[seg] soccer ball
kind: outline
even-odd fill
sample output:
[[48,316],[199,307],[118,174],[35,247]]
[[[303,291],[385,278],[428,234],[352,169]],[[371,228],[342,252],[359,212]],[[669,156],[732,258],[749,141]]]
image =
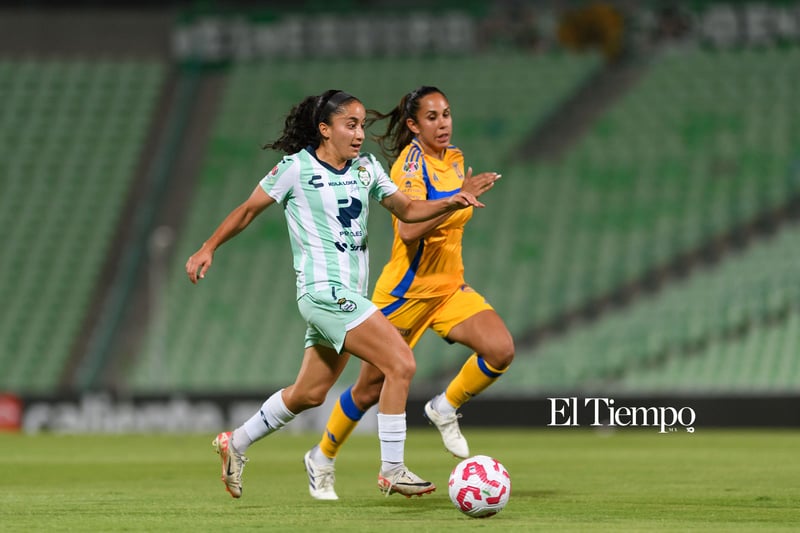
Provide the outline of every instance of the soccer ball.
[[469,516],[477,518],[491,517],[501,511],[506,505],[509,499],[511,491],[511,482],[509,474],[503,465],[495,459],[485,455],[476,455],[460,462],[451,472],[449,480],[449,495],[452,502],[460,511]]

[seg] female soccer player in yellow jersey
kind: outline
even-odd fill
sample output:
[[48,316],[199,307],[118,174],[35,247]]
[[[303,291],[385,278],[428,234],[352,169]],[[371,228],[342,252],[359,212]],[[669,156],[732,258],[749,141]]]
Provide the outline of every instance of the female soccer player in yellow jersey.
[[[440,431],[446,449],[456,457],[469,457],[468,445],[459,428],[457,410],[472,397],[483,391],[507,370],[514,357],[513,339],[503,321],[486,300],[465,282],[461,250],[464,227],[472,215],[472,207],[419,223],[405,223],[393,217],[394,239],[391,257],[377,281],[372,300],[400,333],[412,349],[427,329],[431,328],[448,342],[463,344],[474,351],[444,391],[425,404],[425,415]],[[389,119],[385,134],[377,138],[387,156],[394,160],[390,174],[397,187],[411,198],[422,200],[445,198],[462,190],[469,191],[490,174],[495,179],[500,176],[492,172],[473,176],[471,167],[465,174],[463,153],[451,144],[452,118],[449,103],[443,92],[434,87],[422,86],[403,97],[397,107],[387,114],[374,116],[374,120]],[[366,410],[378,402],[385,377],[379,369],[368,363],[363,363],[356,383],[342,394],[333,409],[320,443],[304,455],[310,494],[316,499],[338,499],[334,487],[334,461],[339,449],[355,427]]]

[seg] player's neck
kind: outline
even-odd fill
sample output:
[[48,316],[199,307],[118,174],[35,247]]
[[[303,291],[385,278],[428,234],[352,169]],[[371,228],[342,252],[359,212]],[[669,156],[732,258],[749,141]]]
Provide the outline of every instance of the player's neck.
[[315,151],[316,157],[318,160],[323,162],[338,170],[342,170],[346,165],[349,160],[328,150],[321,144]]
[[431,146],[423,142],[418,138],[417,140],[423,151],[426,155],[435,159],[442,160],[444,159],[446,152],[446,147],[440,149]]

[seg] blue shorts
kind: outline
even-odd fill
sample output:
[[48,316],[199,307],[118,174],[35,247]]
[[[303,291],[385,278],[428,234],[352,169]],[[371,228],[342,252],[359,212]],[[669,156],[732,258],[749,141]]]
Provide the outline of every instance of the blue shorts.
[[350,330],[364,322],[370,315],[378,310],[372,302],[355,291],[338,288],[331,292],[321,291],[302,295],[298,301],[298,309],[308,325],[304,342],[306,348],[319,344],[335,349],[338,354],[342,352],[346,334]]

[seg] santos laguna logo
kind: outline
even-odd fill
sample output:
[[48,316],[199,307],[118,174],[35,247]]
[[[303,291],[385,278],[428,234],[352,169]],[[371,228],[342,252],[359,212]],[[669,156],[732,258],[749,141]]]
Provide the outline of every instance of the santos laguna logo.
[[575,427],[583,425],[588,421],[588,425],[594,427],[651,427],[658,428],[659,433],[675,432],[682,427],[686,432],[693,433],[696,414],[691,407],[653,406],[648,407],[615,405],[615,399],[596,397],[581,399],[577,397],[557,397],[548,399],[550,406],[550,420],[549,427]]

